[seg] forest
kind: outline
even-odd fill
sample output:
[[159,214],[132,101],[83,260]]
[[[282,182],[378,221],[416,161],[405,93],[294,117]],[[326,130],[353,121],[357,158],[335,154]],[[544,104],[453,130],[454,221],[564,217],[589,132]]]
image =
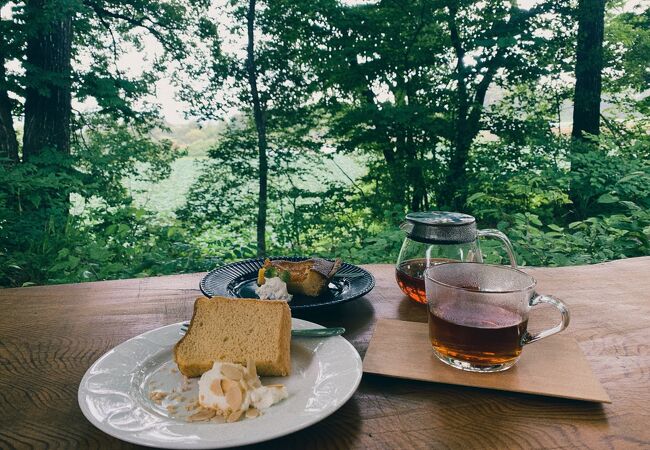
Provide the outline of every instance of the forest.
[[[650,254],[650,4],[640,1],[606,0],[213,0],[0,0],[0,287],[137,277],[208,270],[226,262],[263,255],[303,255],[338,256],[352,263],[395,262],[403,237],[398,225],[409,211],[452,210],[474,214],[481,228],[498,228],[510,237],[522,265],[551,266],[585,264]],[[208,132],[201,144],[201,156],[170,187],[189,186],[167,215],[139,199],[136,186],[160,186],[193,150],[175,139],[155,99],[162,79],[172,79],[177,98],[187,106],[183,114]],[[486,260],[500,262],[505,256],[485,243]]]

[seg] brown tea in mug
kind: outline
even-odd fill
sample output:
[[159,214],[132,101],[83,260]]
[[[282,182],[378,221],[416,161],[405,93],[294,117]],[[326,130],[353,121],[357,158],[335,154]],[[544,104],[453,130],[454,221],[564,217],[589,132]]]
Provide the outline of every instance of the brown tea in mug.
[[[402,262],[396,269],[396,279],[399,286],[402,291],[413,300],[419,303],[426,304],[427,302],[425,290],[424,272],[427,268],[427,259],[413,259]],[[443,258],[431,258],[430,265],[452,262],[458,262],[454,260]]]
[[479,365],[493,365],[502,364],[517,359],[522,350],[522,341],[527,329],[527,319],[523,319],[518,313],[505,309],[499,306],[485,303],[456,302],[458,303],[442,303],[433,311],[429,310],[429,332],[432,345],[443,357],[452,358],[466,361]]

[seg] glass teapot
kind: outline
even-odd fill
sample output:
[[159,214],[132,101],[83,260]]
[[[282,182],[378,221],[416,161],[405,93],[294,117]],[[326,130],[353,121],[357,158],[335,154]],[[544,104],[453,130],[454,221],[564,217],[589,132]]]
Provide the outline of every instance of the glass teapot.
[[512,268],[516,266],[516,260],[513,248],[507,237],[501,231],[489,229],[477,230],[476,219],[472,216],[456,212],[432,211],[407,214],[405,220],[399,227],[407,233],[401,249],[396,266],[396,276],[397,282],[402,291],[413,300],[419,303],[426,303],[424,272],[429,266],[446,262],[484,262],[478,242],[478,237],[491,237],[501,240],[509,257]]

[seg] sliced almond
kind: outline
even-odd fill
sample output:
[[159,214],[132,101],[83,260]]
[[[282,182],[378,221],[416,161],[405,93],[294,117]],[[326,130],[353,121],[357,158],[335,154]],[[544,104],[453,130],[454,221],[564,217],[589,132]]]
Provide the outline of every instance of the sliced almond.
[[251,378],[257,378],[256,364],[254,359],[250,358],[248,358],[247,363],[247,368],[248,376]]
[[258,378],[255,379],[251,380],[248,381],[248,385],[249,389],[253,390],[259,388],[263,386]]
[[254,418],[259,416],[260,414],[259,410],[255,408],[251,407],[246,411],[246,415],[245,413],[246,418]]
[[223,396],[225,394],[224,393],[221,386],[221,380],[214,379],[210,385],[210,389],[215,395],[219,396]]
[[266,387],[271,388],[284,388],[284,385],[280,384],[268,384],[270,385],[266,385]]
[[229,423],[235,422],[239,420],[243,413],[243,411],[239,410],[232,412],[228,417],[226,421]]
[[227,378],[237,381],[241,379],[242,377],[242,373],[240,369],[236,366],[232,365],[225,365],[225,364],[221,366],[221,373]]
[[186,418],[190,422],[206,421],[212,419],[216,414],[215,410],[209,409],[201,409],[200,411]]
[[233,385],[230,389],[226,391],[226,402],[234,412],[240,409],[242,404],[243,399],[242,396],[242,392],[239,385]]
[[216,415],[209,421],[216,423],[224,423],[226,422],[226,418],[224,416],[220,415]]
[[160,401],[164,399],[168,394],[166,392],[158,391],[152,391],[149,396],[151,400],[158,401]]
[[229,379],[225,378],[221,380],[221,387],[223,392],[226,393],[230,390],[232,386],[237,386],[240,384],[236,381],[231,380]]

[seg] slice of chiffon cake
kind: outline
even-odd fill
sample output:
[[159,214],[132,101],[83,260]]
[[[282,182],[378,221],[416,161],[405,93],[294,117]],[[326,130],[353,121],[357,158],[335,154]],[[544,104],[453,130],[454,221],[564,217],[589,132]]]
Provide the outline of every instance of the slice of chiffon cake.
[[262,376],[285,376],[290,373],[291,365],[290,360],[291,316],[290,309],[285,301],[281,301],[216,297],[210,298],[200,297],[195,302],[193,315],[187,334],[174,346],[174,358],[181,373],[189,377],[198,377],[211,368],[215,360],[246,365],[249,357],[255,361],[258,374]]

